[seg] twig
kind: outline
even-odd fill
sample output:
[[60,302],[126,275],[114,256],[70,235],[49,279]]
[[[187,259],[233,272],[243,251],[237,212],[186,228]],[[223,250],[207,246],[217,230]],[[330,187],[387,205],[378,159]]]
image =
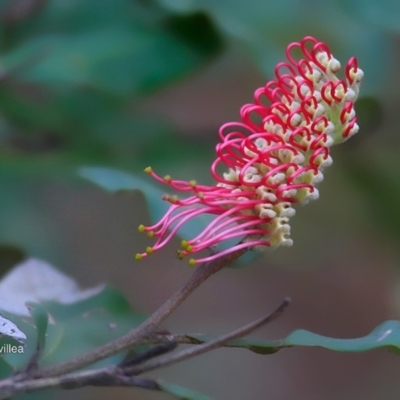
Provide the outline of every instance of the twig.
[[[155,344],[169,343],[194,345],[198,345],[209,342],[213,338],[209,335],[197,334],[187,334],[155,333],[157,334],[150,335],[142,340],[140,344],[148,345]],[[268,342],[268,347],[278,350],[289,347],[292,347],[292,345],[286,345],[282,339],[273,339],[267,341],[263,340],[260,346],[266,347]],[[241,348],[245,347],[241,342],[236,340],[232,340],[223,344],[222,347],[237,348]]]
[[133,366],[129,364],[125,366],[105,367],[94,370],[76,372],[54,377],[36,378],[28,377],[23,381],[16,380],[14,376],[3,381],[0,387],[0,399],[6,399],[14,395],[54,388],[71,389],[80,388],[86,386],[115,386],[113,387],[121,386],[138,387],[155,390],[162,390],[157,381],[130,375],[141,373],[169,365],[176,362],[207,352],[223,345],[229,341],[246,335],[261,326],[273,320],[279,316],[290,303],[290,299],[286,298],[276,310],[269,314],[234,331],[222,336],[215,340],[186,350],[147,361],[142,364]]
[[0,390],[0,399],[7,399],[18,394],[28,393],[49,389],[53,389],[57,388],[64,389],[75,389],[87,386],[99,386],[108,387],[113,386],[115,387],[120,386],[137,387],[155,390],[162,390],[159,386],[156,380],[146,378],[129,376],[118,373],[118,369],[106,367],[98,370],[82,371],[61,376],[36,379],[30,379],[23,381],[14,381],[11,379],[7,379],[7,386],[3,385]]
[[140,354],[129,357],[129,356],[120,363],[119,367],[123,369],[129,366],[136,365],[148,360],[159,356],[171,351],[175,350],[178,345],[178,342],[168,340]]
[[[209,263],[201,264],[190,277],[184,286],[176,292],[143,323],[130,331],[125,335],[115,340],[93,350],[85,354],[78,356],[73,359],[57,365],[44,368],[35,372],[34,377],[39,378],[56,376],[68,373],[82,368],[121,352],[127,350],[157,328],[189,295],[201,284],[209,277],[234,261],[247,251],[246,247],[221,257]],[[0,390],[2,385],[0,381]]]
[[171,354],[165,355],[165,356],[150,360],[137,366],[133,366],[126,369],[125,372],[129,374],[135,375],[169,365],[204,353],[219,347],[232,340],[246,335],[258,328],[270,322],[279,316],[287,307],[290,303],[290,298],[285,298],[281,304],[271,313],[236,330],[209,342]]

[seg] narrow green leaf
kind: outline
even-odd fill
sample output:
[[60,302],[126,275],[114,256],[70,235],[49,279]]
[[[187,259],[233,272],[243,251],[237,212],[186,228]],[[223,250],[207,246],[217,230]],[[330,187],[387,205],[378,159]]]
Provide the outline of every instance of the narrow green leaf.
[[[244,348],[259,354],[272,354],[283,348],[296,346],[307,347],[319,347],[338,352],[362,352],[382,348],[400,354],[400,321],[394,320],[389,320],[379,325],[367,335],[359,338],[341,339],[324,336],[305,330],[300,329],[292,332],[285,339],[267,340],[241,339],[236,339],[226,344],[226,346]],[[200,343],[211,341],[216,338],[208,335],[188,335]]]
[[160,389],[166,393],[173,395],[176,398],[182,400],[212,400],[211,398],[205,395],[198,393],[186,388],[173,384],[162,381],[156,381]]
[[37,341],[36,339],[37,344],[36,348],[38,352],[42,352],[45,350],[46,336],[48,325],[48,315],[47,311],[41,304],[37,303],[30,302],[26,304],[28,308],[36,327],[37,335]]
[[33,353],[28,362],[24,367],[25,371],[29,371],[38,367],[41,358],[45,350],[46,338],[48,323],[48,319],[49,317],[46,309],[40,304],[32,302],[27,302],[26,305],[33,320],[35,325],[36,331],[36,345]]
[[400,321],[390,320],[379,325],[367,335],[363,337],[351,339],[342,339],[332,338],[320,335],[304,330],[297,330],[284,339],[284,346],[314,346],[323,347],[330,350],[341,352],[362,352],[374,349],[383,348],[393,352],[400,352]]

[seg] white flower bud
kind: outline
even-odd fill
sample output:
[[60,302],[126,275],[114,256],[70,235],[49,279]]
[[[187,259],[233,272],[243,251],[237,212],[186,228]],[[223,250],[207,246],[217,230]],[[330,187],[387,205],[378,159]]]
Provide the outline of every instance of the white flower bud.
[[243,178],[243,181],[246,183],[256,183],[261,181],[261,175],[258,174],[246,173]]
[[346,140],[347,140],[359,131],[359,126],[358,124],[354,124],[354,125],[351,129],[348,135],[345,139]]
[[267,141],[265,139],[261,138],[257,138],[254,143],[255,143],[258,150],[263,150],[267,148],[268,146]]
[[261,186],[256,189],[257,196],[264,201],[275,202],[277,199],[276,195],[272,192],[272,189],[270,189],[264,186]]
[[288,234],[287,234],[280,232],[276,232],[269,237],[269,240],[271,244],[271,247],[285,246],[288,247],[293,245],[293,241]]
[[269,183],[270,183],[273,185],[277,185],[281,183],[286,179],[286,175],[283,173],[277,173],[273,175],[272,175],[267,179]]
[[327,167],[331,165],[332,165],[333,160],[332,159],[329,155],[325,158],[325,154],[321,154],[314,158],[314,159],[313,163],[319,167],[322,170]]
[[346,92],[344,98],[345,101],[355,101],[357,97],[357,95],[355,91],[350,87],[349,87]]
[[290,189],[288,190],[283,190],[282,192],[282,196],[286,198],[292,198],[296,197],[297,191],[296,189]]
[[255,207],[255,208],[260,218],[265,219],[271,219],[276,217],[277,215],[277,213],[271,208],[274,207],[270,204],[260,204]]
[[287,217],[289,218],[295,215],[296,212],[294,208],[291,207],[291,203],[289,202],[282,202],[280,203],[279,203],[274,206],[274,210],[276,211],[276,215],[279,217]]
[[291,162],[295,163],[300,165],[304,163],[305,159],[304,155],[300,153],[297,153],[299,154],[293,156]]
[[229,169],[229,171],[223,173],[223,178],[228,181],[235,182],[239,181],[238,180],[238,172],[232,169]]
[[341,66],[340,62],[336,59],[332,57],[329,61],[327,67],[328,70],[334,74],[336,73],[340,70]]
[[316,59],[325,67],[327,67],[329,61],[329,57],[327,53],[325,51],[321,51],[316,54]]

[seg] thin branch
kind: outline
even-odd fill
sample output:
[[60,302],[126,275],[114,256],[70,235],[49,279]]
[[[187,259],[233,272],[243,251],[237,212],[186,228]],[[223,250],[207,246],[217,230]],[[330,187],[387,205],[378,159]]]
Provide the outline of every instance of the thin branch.
[[121,386],[130,387],[137,387],[154,390],[162,390],[156,380],[146,378],[129,376],[124,374],[118,373],[119,369],[107,367],[96,370],[82,371],[61,376],[36,379],[30,379],[23,381],[16,381],[12,379],[7,379],[7,385],[3,385],[0,390],[0,399],[7,399],[18,394],[29,393],[49,389],[75,389],[87,386],[117,387]]
[[[182,344],[193,345],[198,345],[209,342],[215,338],[215,336],[200,334],[184,334],[160,333],[156,333],[144,338],[140,343],[144,345],[153,345],[167,343],[172,343],[180,345]],[[273,339],[267,341],[263,340],[262,343],[266,345],[267,342],[269,347],[279,349],[293,346],[287,345],[280,339]],[[223,344],[221,347],[234,348],[242,348],[247,346],[243,346],[241,342],[237,342],[236,340],[233,340]]]
[[217,348],[234,339],[247,335],[259,327],[277,318],[286,308],[290,304],[290,299],[286,298],[276,310],[265,316],[217,339],[183,351],[149,360],[142,364],[133,366],[130,364],[126,366],[106,367],[93,370],[75,372],[55,377],[33,378],[26,377],[26,380],[20,381],[17,377],[13,377],[3,380],[0,389],[0,399],[5,399],[18,394],[28,393],[48,389],[60,388],[63,389],[74,389],[89,386],[115,387],[119,386],[138,387],[155,390],[162,390],[157,380],[149,379],[130,375],[141,373],[172,364]]
[[[212,275],[230,264],[247,251],[247,247],[218,258],[211,262],[203,264],[197,267],[184,286],[176,292],[150,316],[142,324],[128,332],[127,334],[115,340],[93,350],[89,352],[57,365],[44,368],[35,372],[34,377],[39,378],[56,376],[68,373],[82,368],[126,350],[142,340],[147,335],[153,331],[203,282]],[[0,390],[2,383],[0,382]]]
[[246,335],[277,318],[287,307],[290,303],[290,298],[285,298],[281,304],[271,313],[236,330],[209,342],[174,353],[150,360],[137,366],[133,366],[126,369],[125,372],[129,374],[135,375],[169,365],[204,353],[219,347],[232,340]]
[[129,356],[120,363],[119,367],[123,369],[129,366],[136,365],[148,360],[159,356],[172,351],[175,350],[179,343],[172,341],[168,340],[140,354],[134,355],[130,357]]

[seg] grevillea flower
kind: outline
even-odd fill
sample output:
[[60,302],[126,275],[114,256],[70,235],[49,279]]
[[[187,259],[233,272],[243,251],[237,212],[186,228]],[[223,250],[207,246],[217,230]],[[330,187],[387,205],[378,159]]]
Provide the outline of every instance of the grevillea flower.
[[139,260],[166,245],[181,227],[190,220],[204,214],[210,214],[215,217],[200,233],[191,239],[182,241],[182,250],[178,252],[179,258],[202,251],[227,240],[238,239],[238,244],[218,253],[190,260],[191,265],[212,260],[242,248],[264,248],[292,245],[289,220],[295,213],[294,205],[318,198],[319,193],[316,187],[323,179],[323,170],[333,162],[330,153],[331,146],[346,141],[358,131],[354,107],[363,75],[354,56],[347,62],[343,79],[336,76],[341,67],[326,44],[308,36],[299,42],[291,43],[286,50],[287,60],[278,64],[275,69],[276,79],[255,91],[253,104],[247,104],[240,109],[241,122],[227,123],[220,128],[215,160],[211,166],[211,173],[217,183],[213,186],[200,185],[193,181],[175,180],[168,176],[162,178],[155,174],[150,167],[145,170],[156,180],[166,184],[177,191],[189,193],[186,198],[165,195],[163,199],[172,204],[160,222],[152,226],[140,226],[138,230],[158,239],[155,244],[142,253],[135,256]]

